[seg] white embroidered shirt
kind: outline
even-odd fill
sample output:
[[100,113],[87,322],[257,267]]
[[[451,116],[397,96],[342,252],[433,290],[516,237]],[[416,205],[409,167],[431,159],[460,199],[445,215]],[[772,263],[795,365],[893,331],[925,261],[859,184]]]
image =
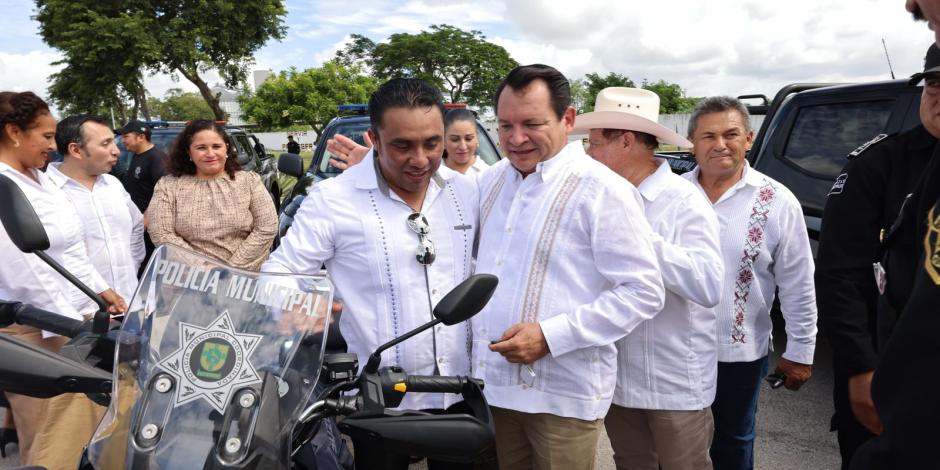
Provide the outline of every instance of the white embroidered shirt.
[[717,218],[706,199],[692,184],[672,172],[665,160],[659,159],[659,168],[639,185],[638,189],[644,200],[646,217],[653,230],[652,239],[666,290],[664,307],[656,316],[643,322],[618,343],[618,378],[613,403],[623,407],[662,410],[703,410],[714,401],[717,374],[716,315],[714,309],[721,297],[723,270],[719,248],[719,231]]
[[[426,271],[416,259],[418,236],[406,223],[413,210],[378,177],[371,150],[361,164],[352,167],[340,176],[315,184],[297,212],[293,224],[277,249],[262,266],[261,271],[316,274],[324,263],[344,306],[340,327],[350,352],[357,354],[361,368],[378,346],[432,319],[432,309],[450,290],[470,275],[477,215],[477,191],[472,180],[442,166],[429,185],[421,212],[427,217],[430,228],[429,237],[435,245],[436,258]],[[450,326],[439,325],[382,353],[382,366],[399,365],[409,374],[432,375],[436,364],[440,375],[468,375],[470,370],[469,347],[469,322]],[[408,393],[400,407],[410,409],[441,409],[462,399],[460,395]]]
[[[549,160],[539,163],[535,171],[524,179],[507,159],[495,164],[480,177],[480,240],[476,272],[495,274],[500,279],[495,294],[482,312],[473,318],[473,375],[484,379],[486,396],[490,405],[531,413],[546,413],[587,420],[602,419],[609,408],[616,380],[616,349],[613,343],[662,308],[664,291],[639,193],[618,175],[586,155],[580,142],[571,143]],[[551,353],[532,364],[534,381],[526,377],[526,366],[507,362],[500,354],[488,350],[490,340],[499,339],[508,326],[521,322],[539,322]]]
[[[799,201],[786,187],[752,168],[746,163],[742,179],[729,189],[712,205],[718,217],[721,233],[721,251],[725,269],[722,298],[716,309],[718,316],[718,360],[722,362],[750,362],[764,357],[772,347],[770,311],[778,288],[782,314],[786,323],[787,345],[783,357],[798,363],[812,364],[817,330],[817,313],[813,275],[814,265],[806,227]],[[683,175],[705,194],[698,180],[699,168]]]

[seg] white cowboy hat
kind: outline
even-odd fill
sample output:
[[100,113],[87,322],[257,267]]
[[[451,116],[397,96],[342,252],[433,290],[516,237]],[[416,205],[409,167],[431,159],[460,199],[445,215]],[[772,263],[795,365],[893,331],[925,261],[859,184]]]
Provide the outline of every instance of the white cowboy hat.
[[658,123],[660,100],[657,94],[645,89],[621,87],[609,87],[600,91],[596,99],[595,111],[576,116],[573,134],[586,133],[591,129],[621,129],[642,132],[653,135],[662,143],[688,148],[692,147],[692,143],[682,136]]

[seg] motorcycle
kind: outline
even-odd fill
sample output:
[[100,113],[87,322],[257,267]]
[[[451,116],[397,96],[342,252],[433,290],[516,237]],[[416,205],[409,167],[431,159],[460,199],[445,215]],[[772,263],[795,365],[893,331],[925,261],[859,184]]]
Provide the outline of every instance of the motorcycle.
[[[122,321],[109,320],[103,304],[93,320],[82,322],[16,302],[0,302],[0,327],[19,322],[73,338],[57,355],[6,335],[0,335],[0,390],[43,398],[63,393],[84,393],[108,409],[87,447],[79,469],[147,469],[170,468],[238,469],[317,469],[317,458],[304,457],[308,443],[327,432],[337,416],[339,429],[357,441],[398,453],[456,462],[471,462],[493,445],[492,419],[482,393],[483,381],[468,377],[414,376],[396,367],[381,367],[381,352],[436,325],[462,323],[481,310],[491,296],[498,281],[492,275],[475,275],[459,285],[436,305],[433,320],[377,348],[360,372],[355,354],[327,352],[334,287],[327,276],[261,273],[239,270],[176,246],[161,246],[154,252]],[[0,220],[18,249],[38,256],[89,295],[95,294],[42,252],[49,246],[45,231],[22,192],[13,182],[0,175]],[[460,393],[473,414],[438,414],[396,409],[407,392]]]

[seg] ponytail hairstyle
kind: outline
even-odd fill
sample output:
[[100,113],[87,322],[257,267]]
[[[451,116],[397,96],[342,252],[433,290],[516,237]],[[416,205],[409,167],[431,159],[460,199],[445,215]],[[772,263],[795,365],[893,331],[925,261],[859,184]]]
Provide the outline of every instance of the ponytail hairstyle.
[[5,91],[0,93],[0,142],[4,142],[9,138],[6,131],[6,126],[9,122],[15,125],[21,130],[26,131],[34,126],[38,117],[44,114],[50,114],[49,108],[46,102],[32,92],[28,91],[24,92],[15,92]]

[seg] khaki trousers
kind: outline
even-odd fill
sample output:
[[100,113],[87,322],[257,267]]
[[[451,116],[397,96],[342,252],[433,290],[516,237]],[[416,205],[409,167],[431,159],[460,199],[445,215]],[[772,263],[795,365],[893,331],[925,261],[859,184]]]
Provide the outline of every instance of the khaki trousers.
[[710,408],[693,411],[648,410],[628,408],[612,405],[605,419],[605,425],[614,453],[614,460],[618,470],[711,470],[713,466],[709,455],[714,429],[714,423]]
[[[43,466],[50,470],[72,470],[77,467],[82,450],[91,437],[106,409],[94,403],[83,394],[65,394],[48,399],[40,399],[6,392],[16,424],[21,462],[27,465]],[[0,331],[56,353],[70,338],[58,336],[43,339],[41,330],[23,325],[13,325]]]
[[543,413],[527,413],[495,407],[491,407],[495,425],[496,437],[496,447],[500,470],[592,470],[595,463],[597,443],[603,420],[589,421]]

